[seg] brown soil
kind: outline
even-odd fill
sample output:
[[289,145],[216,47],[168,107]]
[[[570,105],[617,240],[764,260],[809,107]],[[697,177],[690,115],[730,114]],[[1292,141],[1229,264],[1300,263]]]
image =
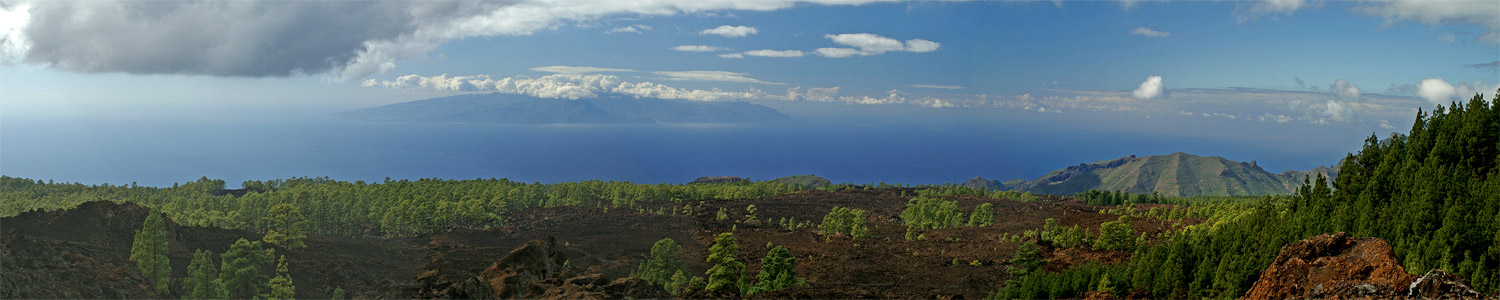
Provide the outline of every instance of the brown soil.
[[[755,295],[759,298],[910,298],[951,297],[980,298],[999,287],[1010,275],[1004,270],[1019,244],[997,239],[1001,233],[1013,235],[1041,228],[1047,218],[1056,218],[1062,226],[1078,225],[1094,230],[1117,216],[1096,213],[1100,208],[1072,201],[1026,202],[963,196],[951,198],[967,211],[984,202],[994,203],[997,213],[995,226],[939,229],[926,232],[921,240],[907,241],[898,216],[912,193],[906,190],[852,190],[830,192],[810,191],[761,199],[713,200],[616,209],[566,207],[530,209],[505,216],[513,225],[491,230],[459,230],[415,238],[350,238],[315,235],[308,238],[307,248],[275,250],[288,257],[299,298],[327,298],[334,287],[341,287],[354,297],[373,298],[441,297],[431,291],[501,271],[488,271],[509,253],[530,241],[553,237],[564,266],[549,279],[559,295],[590,295],[605,287],[640,291],[628,277],[658,239],[671,238],[683,246],[689,274],[700,276],[707,268],[703,260],[715,234],[733,231],[751,273],[757,272],[768,243],[787,247],[798,260],[796,270],[809,286]],[[194,250],[202,249],[222,254],[236,238],[259,239],[259,234],[245,231],[183,226],[168,221],[174,279],[172,295],[156,295],[128,258],[134,231],[139,227],[148,210],[137,206],[100,202],[85,204],[66,212],[36,212],[0,219],[5,244],[0,253],[0,298],[157,298],[181,296],[179,288]],[[844,236],[826,237],[818,234],[816,224],[834,205],[869,210],[873,238],[854,240]],[[1044,270],[1059,270],[1090,261],[1112,263],[1126,259],[1129,253],[1043,247]],[[1170,228],[1168,223],[1141,219],[1134,227],[1150,236]],[[790,230],[777,224],[784,217],[814,224]],[[746,219],[746,206],[757,206],[756,219]],[[718,209],[727,210],[729,219],[716,220]],[[681,214],[684,204],[693,210],[691,214]]]

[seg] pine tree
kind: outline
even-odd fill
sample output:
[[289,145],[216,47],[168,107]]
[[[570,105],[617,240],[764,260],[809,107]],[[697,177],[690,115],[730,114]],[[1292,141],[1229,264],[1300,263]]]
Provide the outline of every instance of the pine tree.
[[994,211],[993,204],[989,203],[984,203],[979,205],[978,205],[970,217],[968,224],[970,226],[989,226],[994,224]]
[[228,296],[223,283],[218,277],[219,272],[213,260],[211,252],[204,250],[200,250],[195,252],[193,260],[190,263],[187,276],[183,281],[185,292],[184,299],[224,299]]
[[169,292],[169,287],[171,271],[170,261],[167,255],[169,248],[164,220],[160,213],[152,212],[147,216],[141,229],[137,231],[133,241],[130,259],[136,262],[143,275],[154,280],[154,290],[163,293]]
[[271,229],[267,231],[263,239],[266,243],[283,246],[289,248],[298,248],[305,247],[305,242],[307,230],[309,223],[304,218],[300,209],[296,205],[289,203],[283,203],[275,206],[270,209],[267,216],[264,221]]
[[252,242],[242,238],[235,242],[221,257],[220,279],[228,293],[229,298],[244,299],[262,297],[269,282],[268,270],[273,263],[274,258],[273,249],[265,249],[260,242]]
[[635,273],[636,276],[645,280],[653,284],[662,285],[669,283],[672,279],[672,275],[682,270],[686,263],[679,255],[681,248],[675,241],[669,238],[665,238],[656,242],[651,249],[650,258],[640,264]]
[[276,268],[277,276],[271,279],[268,283],[270,290],[268,299],[274,300],[291,299],[295,299],[295,288],[294,283],[288,271],[286,260],[284,255],[279,258]]
[[743,293],[746,277],[746,265],[735,258],[739,252],[737,244],[732,233],[721,233],[716,237],[715,244],[711,246],[707,262],[712,265],[706,273],[708,277],[705,289],[709,291],[718,291],[722,290],[737,294]]
[[781,246],[776,246],[768,252],[766,257],[761,260],[761,272],[756,275],[757,282],[748,294],[752,294],[783,289],[788,287],[800,285],[805,285],[805,279],[797,278],[795,273],[796,258],[791,255],[788,249]]

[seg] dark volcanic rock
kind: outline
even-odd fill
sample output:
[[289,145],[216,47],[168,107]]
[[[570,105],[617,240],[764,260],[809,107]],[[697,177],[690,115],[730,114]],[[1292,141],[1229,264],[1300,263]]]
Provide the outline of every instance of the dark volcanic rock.
[[622,278],[611,280],[598,272],[568,277],[570,270],[565,266],[568,260],[558,247],[555,239],[550,237],[545,240],[533,240],[518,247],[476,276],[457,282],[446,281],[434,271],[425,272],[416,279],[420,285],[417,298],[475,299],[617,299],[626,298],[639,299],[662,298],[668,296],[663,290],[635,277]]

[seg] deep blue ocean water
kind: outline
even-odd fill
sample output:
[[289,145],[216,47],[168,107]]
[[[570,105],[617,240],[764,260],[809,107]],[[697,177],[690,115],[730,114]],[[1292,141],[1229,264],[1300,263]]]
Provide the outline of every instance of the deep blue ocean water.
[[[218,119],[199,115],[192,118],[40,119],[14,118],[0,121],[0,175],[73,182],[168,186],[205,176],[225,180],[234,188],[243,180],[325,175],[334,179],[378,181],[384,178],[509,178],[513,180],[551,182],[598,179],[654,183],[682,183],[701,176],[741,176],[759,180],[801,174],[815,174],[839,182],[943,183],[962,182],[979,175],[992,179],[1030,178],[1070,165],[1125,156],[1167,154],[1179,151],[1246,161],[1257,160],[1268,170],[1306,169],[1335,162],[1347,152],[1356,150],[1366,134],[1351,133],[1342,141],[1285,137],[1277,130],[1240,130],[1242,123],[1182,128],[1172,119],[1116,125],[1110,114],[1082,118],[1032,112],[891,109],[855,106],[779,107],[797,119],[772,124],[623,124],[533,125],[386,123],[337,119],[322,113],[286,114]],[[1288,126],[1286,132],[1306,131]]]

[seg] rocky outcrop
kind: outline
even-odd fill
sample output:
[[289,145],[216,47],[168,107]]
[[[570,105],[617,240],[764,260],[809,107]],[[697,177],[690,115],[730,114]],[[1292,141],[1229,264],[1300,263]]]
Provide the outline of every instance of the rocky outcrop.
[[1289,244],[1283,247],[1269,268],[1263,271],[1258,280],[1242,299],[1370,299],[1419,298],[1423,299],[1478,298],[1479,294],[1455,277],[1436,269],[1421,278],[1407,273],[1396,258],[1390,245],[1382,239],[1365,237],[1350,237],[1343,233],[1321,235]]
[[1444,271],[1434,269],[1412,282],[1408,287],[1406,296],[1414,298],[1453,298],[1476,299],[1481,297],[1481,294],[1474,290],[1458,276],[1450,274]]
[[572,271],[567,268],[567,257],[561,253],[554,238],[543,240],[533,240],[514,249],[478,275],[459,282],[448,282],[434,270],[418,276],[417,280],[421,286],[417,295],[422,298],[481,299],[578,299],[660,298],[669,296],[659,288],[635,277],[610,279],[597,272],[589,272],[583,275],[571,275]]

